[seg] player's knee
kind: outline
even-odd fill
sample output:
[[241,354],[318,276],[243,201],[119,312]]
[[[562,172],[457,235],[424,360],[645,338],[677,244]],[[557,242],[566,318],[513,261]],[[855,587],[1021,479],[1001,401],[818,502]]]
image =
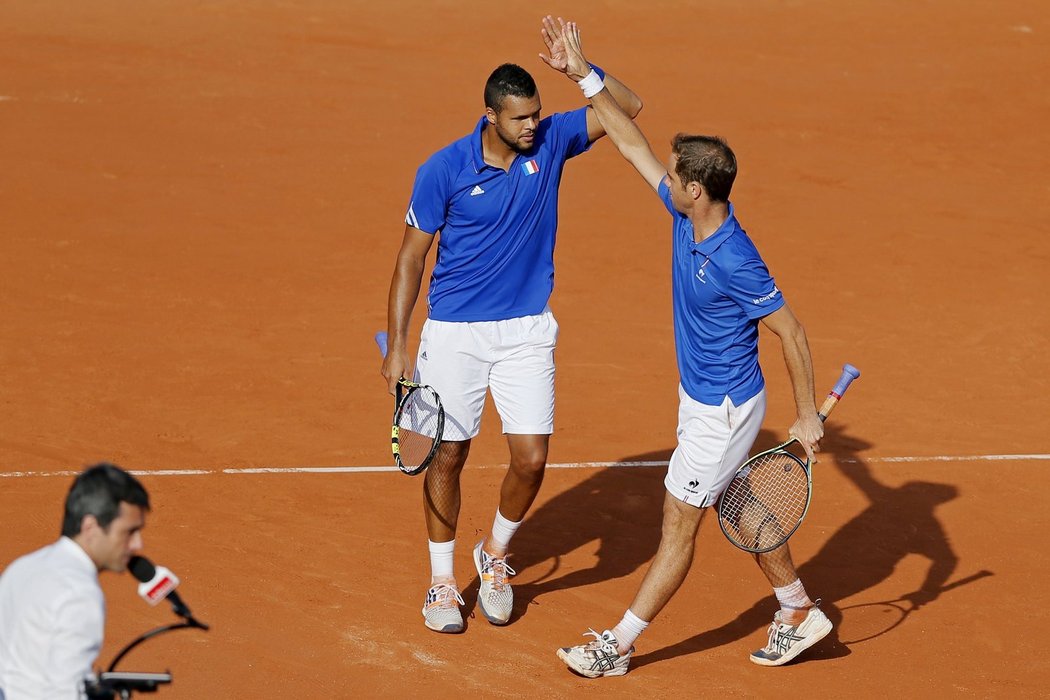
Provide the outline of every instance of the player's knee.
[[520,476],[542,476],[545,467],[548,454],[547,445],[547,439],[539,439],[532,436],[516,436],[508,436],[511,455],[511,466]]
[[512,462],[512,467],[520,476],[533,479],[542,478],[546,464],[546,450],[536,449],[519,452],[513,455]]
[[457,476],[462,470],[468,457],[470,445],[470,441],[461,441],[457,442],[445,442],[440,446],[439,451],[431,465],[428,469],[428,473],[439,474],[447,476]]

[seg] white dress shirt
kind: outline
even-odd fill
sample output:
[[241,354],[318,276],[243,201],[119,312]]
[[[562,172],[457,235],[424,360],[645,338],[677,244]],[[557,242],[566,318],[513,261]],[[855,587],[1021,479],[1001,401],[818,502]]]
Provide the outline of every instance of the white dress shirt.
[[92,668],[103,643],[105,605],[103,593],[99,585],[97,568],[84,550],[73,540],[63,536],[55,543],[17,559],[0,575],[0,700],[76,700],[83,697],[83,679],[92,675]]

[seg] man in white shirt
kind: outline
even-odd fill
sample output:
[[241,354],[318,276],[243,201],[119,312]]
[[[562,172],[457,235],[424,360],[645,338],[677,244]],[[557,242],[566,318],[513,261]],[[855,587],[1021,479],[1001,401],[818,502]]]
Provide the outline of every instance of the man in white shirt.
[[0,700],[74,700],[84,697],[84,680],[92,675],[92,666],[102,646],[105,616],[105,602],[98,580],[99,571],[125,572],[130,557],[142,548],[142,529],[150,506],[147,491],[133,476],[112,464],[99,464],[89,467],[75,479],[66,499],[62,536],[57,542],[17,559],[0,575]]

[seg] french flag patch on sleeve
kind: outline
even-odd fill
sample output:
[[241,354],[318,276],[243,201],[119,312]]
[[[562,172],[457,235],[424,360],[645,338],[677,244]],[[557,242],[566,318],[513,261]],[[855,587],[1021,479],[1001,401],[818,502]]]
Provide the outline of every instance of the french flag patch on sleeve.
[[532,175],[536,173],[540,170],[538,163],[535,159],[532,159],[522,164],[522,167],[526,174],[527,175]]

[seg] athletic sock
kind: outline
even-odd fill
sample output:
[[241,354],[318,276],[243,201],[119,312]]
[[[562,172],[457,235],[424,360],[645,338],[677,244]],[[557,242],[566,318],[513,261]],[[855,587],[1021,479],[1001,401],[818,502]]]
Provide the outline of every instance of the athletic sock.
[[522,521],[513,522],[505,518],[498,509],[492,527],[490,541],[487,543],[490,549],[501,551],[505,551],[509,546],[511,539],[520,525]]
[[784,587],[774,588],[774,592],[783,612],[789,615],[798,611],[812,607],[813,603],[807,594],[803,585],[800,579],[796,580]]
[[636,640],[647,627],[650,623],[637,617],[629,608],[620,622],[613,628],[612,632],[616,639],[621,649],[624,648],[630,649]]
[[434,542],[428,540],[432,577],[432,581],[439,579],[454,579],[453,570],[455,539],[447,542]]

